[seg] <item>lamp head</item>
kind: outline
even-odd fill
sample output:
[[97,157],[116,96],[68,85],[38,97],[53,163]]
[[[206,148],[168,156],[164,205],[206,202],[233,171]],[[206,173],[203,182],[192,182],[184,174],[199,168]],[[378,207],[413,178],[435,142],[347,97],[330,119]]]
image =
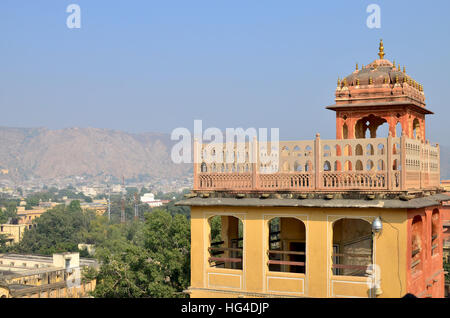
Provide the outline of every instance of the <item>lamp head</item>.
[[381,231],[383,227],[383,225],[380,217],[377,217],[372,223],[372,231],[375,233],[377,233]]

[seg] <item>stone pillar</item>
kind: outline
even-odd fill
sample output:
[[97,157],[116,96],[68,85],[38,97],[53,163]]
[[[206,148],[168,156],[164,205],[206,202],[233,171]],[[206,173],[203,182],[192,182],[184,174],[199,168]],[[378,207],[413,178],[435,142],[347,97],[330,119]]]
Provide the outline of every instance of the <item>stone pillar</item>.
[[424,144],[422,140],[421,141],[420,145],[419,160],[419,189],[422,189],[423,187],[423,172],[422,165],[424,161],[423,152],[424,148]]
[[439,186],[440,180],[440,148],[439,144],[436,144],[437,152],[437,163],[438,167],[437,168],[437,175],[438,173],[437,179],[436,179],[438,183],[433,185],[435,186]]
[[396,121],[392,118],[394,117],[389,117],[387,120],[387,121],[389,125],[389,135],[392,136],[396,136]]
[[251,155],[250,160],[251,158],[252,176],[252,190],[258,190],[259,188],[259,158],[258,143],[256,135],[253,139]]
[[353,118],[349,118],[347,121],[348,133],[348,139],[355,139],[355,127],[357,119]]
[[315,189],[317,190],[322,188],[321,176],[321,172],[322,170],[320,166],[321,152],[320,134],[318,133],[317,132],[314,147],[314,167],[315,185]]
[[406,139],[405,132],[403,132],[401,138],[401,150],[400,154],[401,170],[401,174],[400,172],[401,177],[400,182],[400,186],[401,190],[406,190]]
[[194,139],[193,148],[193,158],[194,162],[193,169],[193,188],[194,190],[198,190],[199,188],[199,183],[198,174],[200,167],[201,163],[199,163],[200,158],[200,154],[199,149],[200,151],[200,146],[197,138]]
[[339,139],[344,139],[343,131],[343,127],[345,122],[344,121],[342,117],[341,119],[340,113],[336,112],[336,139],[341,140]]
[[[392,190],[392,171],[393,165],[392,158],[393,146],[392,139],[392,135],[391,131],[389,131],[389,135],[387,139],[386,154],[386,164],[387,176],[386,185],[388,190]],[[394,128],[394,135],[395,133],[395,126]]]

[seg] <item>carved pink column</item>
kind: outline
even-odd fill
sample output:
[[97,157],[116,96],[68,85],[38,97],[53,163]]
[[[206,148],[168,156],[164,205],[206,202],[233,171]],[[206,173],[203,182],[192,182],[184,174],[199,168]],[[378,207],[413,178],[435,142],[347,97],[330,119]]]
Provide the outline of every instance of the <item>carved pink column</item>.
[[387,167],[386,165],[387,173],[387,188],[388,190],[392,190],[392,167],[393,169],[392,156],[393,147],[392,138],[392,134],[390,130],[387,140],[386,155],[386,159]]
[[198,160],[199,162],[199,146],[198,139],[196,138],[194,139],[193,148],[194,151],[193,156],[194,163],[193,168],[193,183],[194,181],[193,188],[194,190],[198,190],[199,186],[199,181],[198,177],[199,165]]
[[320,166],[321,150],[320,139],[320,135],[321,134],[317,133],[314,145],[314,167],[315,185],[315,189],[318,190],[322,188],[321,177],[321,170]]
[[259,188],[259,162],[258,147],[258,143],[256,135],[253,139],[252,146],[252,157],[251,155],[252,161],[252,189],[254,190],[258,190]]
[[352,117],[347,120],[348,135],[348,139],[355,139],[355,127],[357,119],[356,119]]
[[440,184],[440,179],[441,181],[440,176],[440,148],[439,144],[436,144],[437,152],[437,160],[438,168],[437,166],[438,175],[437,179],[435,180],[437,180],[437,184],[435,184],[435,186],[439,186]]
[[406,136],[404,132],[403,131],[401,138],[401,150],[400,154],[401,168],[401,181],[400,179],[401,190],[406,190]]

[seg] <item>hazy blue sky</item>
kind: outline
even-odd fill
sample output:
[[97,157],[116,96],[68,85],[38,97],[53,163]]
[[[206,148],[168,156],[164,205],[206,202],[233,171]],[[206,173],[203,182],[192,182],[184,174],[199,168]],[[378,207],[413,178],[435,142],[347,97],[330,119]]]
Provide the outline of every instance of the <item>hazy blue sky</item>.
[[[427,138],[450,146],[449,102],[450,85],[450,1],[361,1],[237,0],[132,0],[128,1],[74,0],[0,0],[0,126],[61,128],[74,126],[118,129],[133,132],[151,131],[168,132],[179,126],[193,129],[193,119],[202,119],[205,127],[279,127],[281,139],[311,139],[317,131],[325,138],[335,138],[334,113],[323,108],[333,103],[337,77],[347,75],[353,71],[356,63],[367,64],[377,58],[378,40],[383,38],[387,58],[406,65],[407,73],[424,86],[428,107],[437,114],[427,119]],[[66,25],[66,8],[71,2],[81,6],[82,29],[68,29]],[[381,29],[368,29],[366,8],[371,2],[381,6]]]

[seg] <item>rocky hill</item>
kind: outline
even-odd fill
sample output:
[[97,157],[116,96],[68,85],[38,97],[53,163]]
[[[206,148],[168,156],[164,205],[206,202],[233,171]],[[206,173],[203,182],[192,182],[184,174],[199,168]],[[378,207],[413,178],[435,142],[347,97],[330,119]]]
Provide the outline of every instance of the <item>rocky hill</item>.
[[[61,177],[80,176],[88,176],[102,178],[107,175],[111,175],[121,179],[122,175],[128,178],[137,178],[141,176],[177,178],[187,176],[192,170],[192,164],[173,164],[170,158],[170,153],[173,142],[168,134],[154,133],[147,133],[135,134],[114,130],[91,128],[71,128],[56,130],[51,130],[43,128],[14,128],[0,127],[0,169],[8,169],[10,177],[19,180],[31,177],[48,179]],[[450,179],[450,148],[441,144],[441,179]]]
[[127,178],[134,178],[144,175],[156,177],[181,177],[187,175],[192,169],[192,164],[175,165],[170,159],[170,152],[173,143],[168,134],[150,133],[135,134],[113,130],[90,128],[72,128],[56,130],[51,130],[43,128],[10,128],[0,127],[0,168],[9,170],[9,175],[16,179],[33,177],[46,179],[50,178],[86,175],[96,177],[111,175],[119,178],[123,175]]

